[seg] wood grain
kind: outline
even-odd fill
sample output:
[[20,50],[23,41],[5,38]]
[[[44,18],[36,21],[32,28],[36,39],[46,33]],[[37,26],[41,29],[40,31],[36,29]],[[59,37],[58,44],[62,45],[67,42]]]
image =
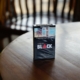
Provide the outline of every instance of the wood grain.
[[1,65],[0,67],[1,71],[0,71],[2,79],[5,80],[36,80],[80,80],[80,44],[80,24],[78,21],[77,23],[61,24],[57,25],[56,28],[56,55],[54,60],[45,60],[33,61],[33,47],[32,32],[27,33],[19,37],[11,43],[3,50],[1,54],[0,65]]

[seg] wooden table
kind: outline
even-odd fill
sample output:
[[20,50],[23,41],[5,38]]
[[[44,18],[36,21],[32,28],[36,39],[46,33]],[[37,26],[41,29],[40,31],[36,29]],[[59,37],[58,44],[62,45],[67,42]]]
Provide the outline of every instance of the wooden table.
[[33,47],[32,32],[27,33],[21,36],[15,40],[4,49],[1,54],[0,59],[0,69],[1,75],[3,79],[4,80],[80,80],[80,24],[79,22],[77,23],[61,24],[56,26],[56,55],[54,60],[43,60],[34,62],[33,59]]

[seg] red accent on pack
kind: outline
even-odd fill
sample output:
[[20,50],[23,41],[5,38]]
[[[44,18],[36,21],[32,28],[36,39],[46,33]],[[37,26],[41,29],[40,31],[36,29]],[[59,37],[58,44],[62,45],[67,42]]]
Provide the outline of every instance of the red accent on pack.
[[47,48],[46,44],[44,44],[42,48],[45,49]]

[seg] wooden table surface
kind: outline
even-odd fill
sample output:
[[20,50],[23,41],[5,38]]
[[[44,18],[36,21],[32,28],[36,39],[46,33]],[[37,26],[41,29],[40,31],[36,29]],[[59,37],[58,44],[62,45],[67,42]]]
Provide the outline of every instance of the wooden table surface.
[[27,33],[21,36],[16,39],[5,48],[2,52],[0,58],[0,70],[1,76],[3,79],[4,80],[80,80],[80,24],[79,22],[77,23],[61,24],[57,25],[56,28],[56,55],[54,60],[43,60],[34,62],[33,59],[33,47],[32,32]]

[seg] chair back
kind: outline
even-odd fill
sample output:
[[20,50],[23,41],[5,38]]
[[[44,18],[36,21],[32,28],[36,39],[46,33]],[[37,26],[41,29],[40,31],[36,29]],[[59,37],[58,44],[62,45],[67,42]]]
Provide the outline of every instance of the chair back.
[[[40,15],[41,20],[41,24],[43,22],[42,19],[43,15],[46,15],[48,18],[48,23],[50,21],[49,18],[50,20],[50,15],[53,14],[54,18],[54,19],[58,19],[56,18],[59,17],[63,19],[66,18],[66,19],[70,19],[70,13],[71,13],[74,0],[62,0],[64,1],[58,0],[7,0],[5,1],[7,5],[6,10],[7,18],[11,21],[9,21],[11,25],[12,23],[12,21],[17,21],[19,19],[23,19],[24,17],[28,17],[27,18],[32,15],[34,19],[33,20],[34,24],[36,20],[36,15]],[[5,0],[0,0],[3,1]],[[66,17],[65,15],[66,13]]]

